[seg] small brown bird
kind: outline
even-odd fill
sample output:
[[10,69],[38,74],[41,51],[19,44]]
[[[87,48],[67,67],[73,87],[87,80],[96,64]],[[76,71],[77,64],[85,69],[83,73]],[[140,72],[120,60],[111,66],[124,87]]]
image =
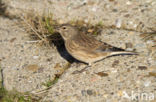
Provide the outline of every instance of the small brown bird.
[[80,32],[76,27],[66,24],[64,24],[57,28],[56,32],[57,30],[61,35],[64,40],[65,44],[65,46],[67,50],[74,58],[78,60],[86,63],[90,65],[89,66],[94,62],[101,60],[109,56],[116,55],[124,55],[122,54],[131,55],[136,55],[136,53],[135,52],[125,51],[125,50],[120,48],[114,47],[106,43],[99,41],[92,37],[87,35],[82,32]]

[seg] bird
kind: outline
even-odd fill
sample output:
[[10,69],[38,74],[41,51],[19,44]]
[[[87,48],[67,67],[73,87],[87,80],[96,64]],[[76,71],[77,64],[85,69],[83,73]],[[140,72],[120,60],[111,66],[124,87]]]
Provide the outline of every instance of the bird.
[[56,30],[62,37],[64,41],[65,45],[65,47],[68,53],[73,57],[79,61],[83,62],[89,65],[90,66],[94,63],[98,61],[102,60],[107,57],[115,55],[134,55],[138,54],[136,52],[128,51],[125,50],[121,48],[115,47],[105,42],[100,41],[93,37],[88,35],[81,31],[76,27],[69,24],[62,24],[62,25],[56,28]]

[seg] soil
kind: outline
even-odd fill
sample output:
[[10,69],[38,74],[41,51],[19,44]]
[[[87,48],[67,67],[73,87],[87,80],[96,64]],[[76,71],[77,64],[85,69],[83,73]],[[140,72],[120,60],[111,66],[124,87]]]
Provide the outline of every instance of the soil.
[[[31,40],[25,29],[18,25],[19,19],[23,15],[32,12],[41,15],[47,15],[52,12],[54,19],[61,23],[65,23],[76,20],[83,20],[87,23],[96,24],[100,22],[105,26],[97,37],[97,39],[108,43],[112,45],[126,49],[131,51],[135,50],[140,55],[129,55],[109,57],[101,61],[95,63],[90,67],[83,71],[82,70],[86,65],[82,63],[78,62],[73,59],[70,67],[59,77],[58,81],[50,87],[42,99],[42,101],[55,102],[120,102],[130,102],[135,101],[144,102],[155,101],[154,97],[156,94],[156,77],[154,73],[156,73],[156,49],[155,45],[156,35],[151,41],[151,39],[144,41],[140,35],[144,33],[147,34],[156,31],[156,0],[141,0],[137,1],[133,0],[77,0],[27,0],[2,0],[0,4],[0,55],[1,79],[5,88],[8,90],[16,90],[20,92],[25,92],[36,93],[47,88],[44,84],[50,80],[54,80],[59,69],[64,68],[70,61],[61,55],[69,56],[65,50],[60,50],[55,46],[40,46]],[[146,93],[146,97],[141,97],[142,93]]]

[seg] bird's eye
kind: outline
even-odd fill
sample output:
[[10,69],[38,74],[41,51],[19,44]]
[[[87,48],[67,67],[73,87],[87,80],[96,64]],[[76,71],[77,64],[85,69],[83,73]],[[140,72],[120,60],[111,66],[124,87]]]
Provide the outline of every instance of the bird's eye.
[[67,27],[63,27],[64,31],[66,28]]

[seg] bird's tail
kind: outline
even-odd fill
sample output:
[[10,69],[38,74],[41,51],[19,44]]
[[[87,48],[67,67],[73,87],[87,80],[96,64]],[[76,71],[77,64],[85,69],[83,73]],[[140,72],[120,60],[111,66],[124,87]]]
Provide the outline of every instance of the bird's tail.
[[114,51],[116,52],[112,52],[111,51],[110,56],[117,55],[138,55],[138,53],[137,52],[125,51]]

